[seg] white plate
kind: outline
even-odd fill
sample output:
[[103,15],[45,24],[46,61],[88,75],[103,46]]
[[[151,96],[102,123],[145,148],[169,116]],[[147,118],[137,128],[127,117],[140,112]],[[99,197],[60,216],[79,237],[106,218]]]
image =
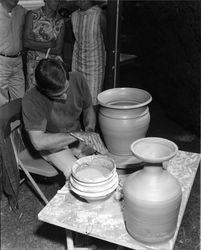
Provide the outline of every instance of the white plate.
[[79,185],[80,185],[88,187],[93,187],[101,185],[105,185],[110,182],[114,179],[118,177],[117,172],[114,172],[114,173],[110,178],[105,180],[106,181],[98,182],[92,182],[94,183],[88,182],[84,182],[80,181],[73,177],[75,176],[71,175],[70,178],[74,180],[74,182],[75,182]]
[[82,192],[94,193],[106,191],[106,190],[111,188],[115,185],[118,180],[118,178],[117,174],[116,174],[113,179],[112,178],[109,182],[105,183],[99,183],[95,186],[96,185],[92,186],[88,185],[88,187],[85,183],[85,185],[82,185],[82,183],[77,183],[75,179],[73,179],[71,175],[70,180],[70,184],[76,189]]
[[86,197],[88,198],[80,196],[80,197],[84,199],[88,202],[90,203],[93,202],[100,202],[100,201],[108,199],[112,194],[114,191],[112,192],[107,195],[98,197],[99,198],[94,197],[96,198],[92,197]]
[[100,199],[98,198],[103,197],[109,195],[111,193],[117,188],[118,184],[118,179],[115,184],[110,188],[106,190],[101,192],[91,193],[87,192],[83,192],[75,188],[70,184],[72,183],[69,183],[69,186],[72,191],[78,195],[83,198],[95,198]]

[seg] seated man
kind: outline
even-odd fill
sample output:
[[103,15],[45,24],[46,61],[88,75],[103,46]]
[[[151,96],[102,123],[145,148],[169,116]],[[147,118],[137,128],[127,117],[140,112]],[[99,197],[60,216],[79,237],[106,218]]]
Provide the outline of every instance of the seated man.
[[85,132],[94,131],[96,124],[96,117],[93,109],[91,96],[85,79],[78,72],[68,72],[63,62],[56,59],[42,59],[39,63],[35,71],[35,77],[37,86],[27,92],[22,100],[22,112],[25,129],[27,131],[31,141],[36,150],[40,152],[41,156],[55,167],[62,171],[67,179],[70,174],[72,165],[76,160],[75,153],[89,152],[86,145],[80,142],[77,146],[77,149],[73,151],[72,145],[75,144],[76,139],[70,135],[70,132],[79,133],[81,128],[80,117],[82,117]]

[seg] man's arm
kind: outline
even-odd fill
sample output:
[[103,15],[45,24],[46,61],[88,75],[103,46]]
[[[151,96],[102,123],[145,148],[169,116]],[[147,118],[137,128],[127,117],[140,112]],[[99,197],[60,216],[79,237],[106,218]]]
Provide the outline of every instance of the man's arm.
[[56,40],[56,42],[55,47],[51,48],[50,53],[51,54],[57,55],[61,55],[63,49],[64,41],[65,27],[64,23]]
[[96,123],[96,115],[93,107],[92,105],[87,108],[83,110],[83,121],[84,127],[86,132],[93,131],[95,131]]
[[70,144],[76,141],[77,140],[68,133],[46,133],[43,131],[27,131],[29,135],[31,141],[33,145],[37,151],[41,151],[46,150],[54,152],[55,150],[55,152],[62,149],[66,147]]
[[[42,152],[49,151],[53,153],[64,149],[70,144],[78,140],[74,138],[74,137],[67,133],[57,133],[53,134],[49,133],[46,133],[42,131],[28,131],[29,136],[32,143],[36,150]],[[82,157],[88,155],[90,155],[94,153],[94,149],[83,142],[79,142],[76,150],[74,147],[72,153],[78,157]],[[76,134],[76,132],[73,133]]]

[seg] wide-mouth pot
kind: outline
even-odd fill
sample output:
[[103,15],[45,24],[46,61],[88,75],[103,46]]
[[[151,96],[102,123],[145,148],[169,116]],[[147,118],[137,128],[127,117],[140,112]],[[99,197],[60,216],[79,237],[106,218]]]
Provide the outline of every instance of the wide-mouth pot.
[[119,109],[124,109],[139,108],[149,104],[152,100],[152,96],[146,91],[141,89],[135,88],[112,88],[114,89],[109,89],[99,93],[97,98],[100,105],[108,108]]

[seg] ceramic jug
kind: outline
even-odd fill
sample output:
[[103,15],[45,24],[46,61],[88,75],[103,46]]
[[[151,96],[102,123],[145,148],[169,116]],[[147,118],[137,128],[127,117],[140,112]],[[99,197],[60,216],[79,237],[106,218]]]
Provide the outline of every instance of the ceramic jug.
[[172,237],[176,229],[178,215],[180,207],[182,194],[179,182],[164,168],[162,163],[166,162],[175,155],[178,149],[174,143],[165,139],[159,138],[151,138],[144,138],[136,141],[131,145],[131,149],[135,156],[139,158],[145,162],[144,168],[130,175],[126,180],[123,187],[124,201],[124,216],[126,228],[131,236],[137,240],[146,243],[157,243],[165,241]]
[[98,101],[100,105],[99,114],[99,125],[105,142],[108,149],[111,154],[118,155],[132,155],[130,148],[131,143],[137,139],[145,137],[147,131],[149,126],[150,120],[150,115],[148,105],[152,99],[151,95],[147,92],[141,89],[133,88],[115,88],[113,89],[109,89],[102,92],[98,95]]

